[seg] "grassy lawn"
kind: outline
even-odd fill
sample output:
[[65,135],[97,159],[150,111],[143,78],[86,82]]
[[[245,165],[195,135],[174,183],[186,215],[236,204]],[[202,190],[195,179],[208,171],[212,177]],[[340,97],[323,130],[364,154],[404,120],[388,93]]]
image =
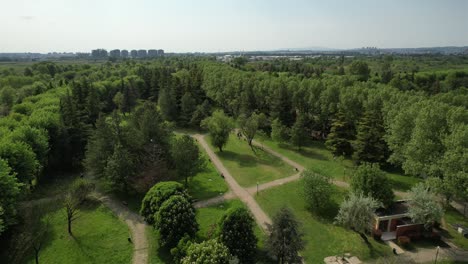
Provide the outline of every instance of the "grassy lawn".
[[[332,154],[325,146],[324,142],[314,141],[309,141],[306,146],[303,147],[299,150],[289,144],[276,142],[267,137],[256,137],[257,142],[261,143],[271,148],[277,152],[304,166],[307,169],[326,176],[340,180],[349,181],[350,178],[353,172],[353,162],[349,159],[340,160],[334,158]],[[397,172],[387,172],[387,175],[393,185],[394,189],[405,191],[410,189],[415,184],[422,181],[415,177],[405,176]]]
[[[228,187],[225,181],[219,174],[214,166],[210,161],[206,153],[203,148],[199,146],[203,156],[206,161],[206,166],[204,170],[189,180],[189,187],[188,185],[189,192],[192,197],[197,200],[202,200],[214,197],[224,193],[228,191]],[[180,180],[181,183],[184,183],[184,180]]]
[[335,191],[333,197],[334,203],[324,217],[318,217],[313,215],[306,209],[306,205],[302,195],[302,186],[300,181],[287,184],[261,192],[256,198],[262,208],[272,217],[281,207],[285,206],[291,209],[303,226],[304,237],[306,241],[306,248],[302,253],[307,263],[322,263],[325,257],[347,253],[357,256],[362,260],[374,259],[378,257],[392,254],[390,248],[384,244],[375,241],[369,237],[372,247],[368,248],[359,235],[343,228],[332,224],[333,218],[336,214],[338,210],[338,205],[344,198],[346,194],[346,190],[335,187]]
[[468,228],[468,218],[464,218],[462,214],[460,214],[457,210],[450,206],[445,208],[445,219],[446,225],[445,223],[444,229],[448,232],[443,235],[447,238],[452,242],[459,247],[463,249],[468,250],[468,239],[465,238],[452,227],[451,224],[461,224],[463,227]]
[[[40,252],[39,259],[40,263],[59,263],[61,264],[74,263],[80,264],[85,263],[130,263],[133,252],[133,245],[128,242],[129,232],[126,224],[121,221],[113,215],[111,211],[96,201],[82,206],[79,213],[79,217],[73,222],[72,229],[74,237],[70,237],[67,232],[67,225],[64,210],[55,211],[50,213],[51,233]],[[34,256],[30,256],[25,263],[34,263]]]
[[[240,140],[235,136],[232,133],[229,140],[222,153],[216,148],[210,145],[215,152],[232,175],[241,186],[246,187],[255,186],[257,182],[261,184],[281,178],[287,177],[294,174],[294,169],[279,159],[260,149],[255,147],[255,152],[249,147],[246,141]],[[212,141],[207,137],[208,142]]]

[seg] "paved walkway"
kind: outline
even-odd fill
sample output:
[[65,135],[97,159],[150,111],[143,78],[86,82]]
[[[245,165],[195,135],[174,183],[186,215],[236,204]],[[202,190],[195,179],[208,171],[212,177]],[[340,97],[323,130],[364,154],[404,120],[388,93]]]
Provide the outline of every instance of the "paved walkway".
[[271,224],[271,220],[268,216],[260,207],[251,194],[245,189],[240,186],[235,180],[230,173],[224,166],[216,154],[212,150],[208,145],[203,135],[197,134],[192,135],[199,143],[202,146],[217,169],[223,176],[233,194],[238,198],[245,203],[251,212],[254,217],[256,221],[263,230],[267,232],[267,225]]

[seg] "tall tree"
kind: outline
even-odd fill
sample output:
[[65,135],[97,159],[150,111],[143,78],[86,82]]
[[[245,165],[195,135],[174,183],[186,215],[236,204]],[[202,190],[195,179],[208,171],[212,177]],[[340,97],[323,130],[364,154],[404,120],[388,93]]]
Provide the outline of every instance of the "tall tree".
[[290,133],[291,138],[290,139],[292,144],[298,148],[299,149],[303,146],[307,137],[306,125],[306,121],[304,116],[303,115],[299,115],[296,119],[295,123],[294,124],[291,128]]
[[254,113],[249,117],[244,116],[246,115],[241,115],[239,118],[238,122],[242,133],[245,137],[250,147],[252,148],[252,142],[256,134],[259,127],[260,117],[255,113]]
[[17,206],[17,201],[19,197],[20,193],[21,184],[18,182],[14,172],[10,168],[5,160],[0,159],[0,236],[4,230],[16,222]]
[[278,142],[283,142],[289,140],[289,129],[281,123],[281,121],[277,118],[278,119],[274,119],[271,126],[272,127],[271,136],[272,139]]
[[222,149],[226,144],[229,138],[229,134],[233,127],[233,122],[231,118],[225,115],[223,111],[217,111],[213,112],[212,116],[207,118],[202,121],[202,127],[206,128],[209,131],[213,145],[219,149],[222,153]]
[[[274,256],[279,263],[295,263],[300,262],[301,258],[298,253],[304,248],[303,234],[300,230],[300,223],[296,219],[292,212],[288,208],[282,207],[279,211],[273,218],[273,223],[269,228],[270,234],[267,243],[268,250],[272,256]],[[284,242],[288,240],[288,244]]]
[[124,147],[120,144],[117,144],[114,149],[113,154],[108,158],[106,166],[104,170],[104,175],[112,187],[116,190],[122,191],[126,193],[130,190],[128,190],[129,181],[136,173],[135,159],[133,155]]
[[392,188],[392,186],[385,174],[380,168],[378,164],[363,163],[356,169],[352,178],[351,183],[351,187],[354,193],[363,193],[364,195],[372,197],[383,204],[385,206],[390,206],[395,198]]
[[203,170],[205,166],[205,161],[201,155],[198,145],[195,142],[193,138],[187,135],[183,135],[182,137],[174,139],[172,144],[171,151],[172,158],[174,161],[179,178],[180,177],[185,179],[185,185],[188,186],[188,178],[195,176],[199,172]]
[[353,151],[353,158],[357,163],[366,162],[384,162],[387,156],[388,150],[386,142],[384,141],[385,131],[383,123],[383,119],[380,115],[378,111],[372,111],[366,110],[358,123],[356,139],[352,143]]
[[330,135],[329,133],[326,142],[326,146],[332,151],[333,155],[338,156],[346,156],[352,154],[352,149],[351,142],[354,138],[354,133],[352,125],[348,123],[343,112],[339,111],[336,116],[333,120]]
[[358,60],[356,60],[352,62],[349,67],[349,71],[352,75],[356,75],[358,81],[367,81],[370,75],[370,70],[368,65],[366,62]]
[[220,237],[220,241],[228,248],[230,253],[234,256],[236,256],[240,263],[254,263],[256,250],[257,239],[254,233],[255,222],[247,209],[243,207],[230,208],[223,216],[220,221]]

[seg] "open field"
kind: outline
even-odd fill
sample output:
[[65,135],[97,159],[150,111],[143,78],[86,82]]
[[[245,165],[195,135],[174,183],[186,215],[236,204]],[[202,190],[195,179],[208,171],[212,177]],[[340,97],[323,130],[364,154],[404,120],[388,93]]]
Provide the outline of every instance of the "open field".
[[[63,264],[74,263],[78,264],[87,263],[130,263],[133,252],[133,245],[128,242],[129,232],[125,223],[116,218],[109,209],[97,202],[89,202],[83,206],[80,210],[78,218],[73,223],[72,228],[74,237],[69,236],[67,232],[67,225],[65,213],[63,209],[49,213],[51,228],[51,233],[41,251],[39,257],[40,263],[51,263]],[[34,256],[28,258],[27,263],[34,263]]]
[[307,263],[321,263],[324,257],[349,253],[358,257],[362,260],[374,258],[385,255],[391,254],[391,250],[386,244],[375,242],[372,238],[368,238],[372,245],[369,249],[358,234],[333,224],[333,218],[336,214],[338,210],[338,205],[344,198],[346,194],[346,190],[335,187],[333,198],[335,205],[329,208],[324,217],[318,217],[311,214],[307,209],[302,194],[301,181],[287,184],[261,192],[256,198],[261,207],[272,217],[281,207],[285,206],[291,209],[297,218],[302,224],[306,246],[305,250],[301,252]]
[[[229,140],[222,152],[221,152],[210,144],[212,148],[239,184],[244,187],[249,187],[278,179],[290,176],[294,174],[294,169],[286,164],[278,158],[258,148],[255,148],[255,152],[248,146],[247,142],[240,140],[232,134],[231,135]],[[206,138],[210,143],[210,137]]]

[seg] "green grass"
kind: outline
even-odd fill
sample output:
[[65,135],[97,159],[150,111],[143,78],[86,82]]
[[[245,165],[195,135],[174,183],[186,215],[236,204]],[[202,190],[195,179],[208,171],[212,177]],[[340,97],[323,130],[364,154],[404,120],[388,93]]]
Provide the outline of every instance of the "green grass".
[[148,241],[148,263],[151,264],[172,263],[172,258],[170,253],[167,249],[163,248],[160,247],[159,242],[159,235],[157,231],[152,227],[147,227],[146,229],[146,233]]
[[[39,259],[40,263],[51,263],[68,264],[75,263],[79,264],[86,263],[130,263],[133,252],[133,245],[128,242],[129,232],[127,226],[121,221],[113,215],[111,211],[99,203],[95,202],[84,205],[80,210],[79,217],[73,222],[72,229],[74,237],[69,236],[67,232],[67,224],[64,210],[60,210],[49,213],[51,228],[51,233],[40,252]],[[34,263],[34,257],[31,255],[26,263]]]
[[[207,199],[223,194],[228,191],[228,187],[225,181],[219,174],[214,165],[210,162],[208,157],[203,148],[199,146],[201,152],[203,156],[206,161],[206,166],[204,170],[193,177],[189,181],[188,189],[190,194],[194,199],[199,200],[203,200]],[[184,179],[179,182],[184,183]]]
[[468,228],[468,218],[464,218],[462,214],[460,214],[457,210],[450,206],[450,207],[445,208],[445,216],[444,216],[446,224],[443,228],[448,232],[443,235],[447,238],[452,242],[459,247],[463,249],[468,250],[468,239],[465,238],[452,227],[451,224],[460,224],[466,228]]
[[255,148],[255,152],[249,147],[246,141],[240,140],[232,134],[231,135],[228,142],[222,152],[211,145],[211,141],[209,137],[206,138],[209,141],[212,148],[235,179],[241,186],[246,187],[254,186],[258,183],[264,183],[290,176],[294,174],[294,169],[286,164],[280,159],[258,148]]
[[281,207],[285,206],[291,209],[297,218],[302,224],[306,246],[305,250],[301,252],[307,263],[322,263],[325,257],[347,253],[357,256],[362,260],[372,259],[391,254],[390,248],[382,243],[375,242],[373,239],[369,238],[371,244],[370,248],[365,244],[358,234],[332,224],[333,218],[337,213],[338,209],[338,205],[344,198],[346,194],[346,190],[336,187],[333,196],[334,205],[329,207],[328,211],[324,213],[324,217],[318,217],[313,215],[306,209],[306,205],[302,195],[302,184],[300,181],[290,183],[260,192],[256,199],[265,212],[272,217]]
[[[332,178],[345,181],[349,181],[352,175],[354,165],[352,160],[348,159],[340,160],[334,158],[332,154],[325,146],[324,142],[314,141],[308,141],[306,145],[299,150],[289,144],[276,142],[267,137],[260,137],[255,140],[269,147],[275,151],[302,165],[307,169]],[[422,180],[415,177],[405,176],[397,172],[391,171],[393,172],[387,172],[387,175],[395,190],[406,191]]]

